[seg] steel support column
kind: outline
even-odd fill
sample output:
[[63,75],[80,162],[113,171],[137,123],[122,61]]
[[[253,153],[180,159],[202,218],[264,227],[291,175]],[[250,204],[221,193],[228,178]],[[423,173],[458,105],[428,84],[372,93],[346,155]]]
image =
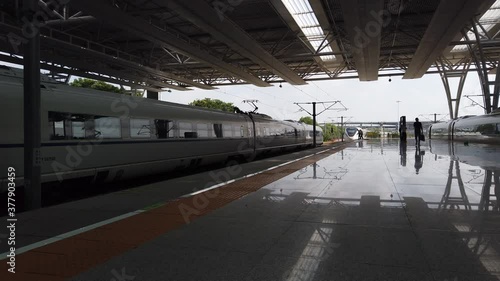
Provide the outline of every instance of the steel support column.
[[[440,74],[446,94],[447,98],[450,117],[452,120],[458,117],[460,103],[464,87],[469,70],[472,63],[470,59],[465,60],[462,64],[454,65],[448,64],[442,59],[435,63]],[[452,91],[450,81],[451,78],[460,78],[458,85],[455,97],[452,96]]]
[[34,23],[35,21],[34,17],[38,9],[38,0],[23,0],[23,14],[26,19],[25,23],[30,31],[27,42],[24,47],[24,144],[24,177],[25,199],[25,206],[27,210],[41,208],[41,153],[40,149],[41,145],[41,116],[40,77],[40,38],[38,28]]
[[496,71],[494,86],[493,94],[492,95],[492,111],[498,108],[499,108],[499,104],[500,88],[500,71],[498,68],[499,65],[500,67],[500,59],[497,65],[498,65]]
[[490,206],[491,200],[490,200],[494,195],[492,197],[491,192],[492,178],[493,172],[489,170],[485,170],[485,176],[482,188],[481,199],[479,203],[479,207],[478,210],[481,211],[488,211]]
[[[446,185],[445,192],[438,207],[438,210],[447,210],[449,206],[450,209],[457,208],[460,206],[464,206],[464,210],[471,210],[471,205],[468,198],[461,175],[460,168],[460,162],[456,160],[450,160],[450,163],[448,173],[448,180]],[[452,188],[453,180],[457,180],[457,184],[459,189],[459,195],[453,196]]]
[[[490,113],[498,107],[500,88],[500,75],[498,69],[500,65],[498,58],[493,61],[488,57],[486,56],[484,48],[484,41],[490,40],[487,36],[480,33],[478,27],[482,28],[480,23],[477,21],[472,21],[472,28],[463,32],[465,39],[470,42],[467,46],[471,56],[473,58],[482,87],[483,103],[485,109],[485,113]],[[490,81],[489,72],[492,68],[491,64],[495,65],[497,71],[494,83]],[[467,32],[471,32],[474,34],[475,40],[471,40],[471,39]]]

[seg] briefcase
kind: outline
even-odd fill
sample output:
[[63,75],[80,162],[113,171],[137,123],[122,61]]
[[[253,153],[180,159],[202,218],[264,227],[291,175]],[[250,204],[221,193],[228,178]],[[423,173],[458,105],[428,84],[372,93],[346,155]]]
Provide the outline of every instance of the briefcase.
[[425,136],[426,135],[422,134],[420,136],[420,141],[425,141]]

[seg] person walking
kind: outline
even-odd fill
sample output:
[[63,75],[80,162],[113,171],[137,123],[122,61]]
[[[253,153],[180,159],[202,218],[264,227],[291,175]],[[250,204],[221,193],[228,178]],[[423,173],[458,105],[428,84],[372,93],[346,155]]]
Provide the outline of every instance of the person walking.
[[420,146],[420,143],[421,137],[423,134],[423,128],[421,123],[418,118],[415,118],[414,126],[414,130],[415,136],[416,146]]

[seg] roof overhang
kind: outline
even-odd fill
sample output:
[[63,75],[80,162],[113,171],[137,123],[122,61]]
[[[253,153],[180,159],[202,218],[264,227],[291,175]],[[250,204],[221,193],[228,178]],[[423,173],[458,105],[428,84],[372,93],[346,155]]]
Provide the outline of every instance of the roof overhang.
[[403,79],[410,79],[421,78],[446,50],[451,42],[461,37],[460,33],[465,24],[476,15],[481,14],[493,4],[495,0],[441,0],[441,1],[422,39],[412,60],[407,69]]

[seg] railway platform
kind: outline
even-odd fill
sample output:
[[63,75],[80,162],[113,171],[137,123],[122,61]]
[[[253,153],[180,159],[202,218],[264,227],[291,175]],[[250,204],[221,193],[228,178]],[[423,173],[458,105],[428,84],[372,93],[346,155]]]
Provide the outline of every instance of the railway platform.
[[[396,140],[363,140],[340,146],[326,146],[184,177],[34,211],[19,214],[16,232],[16,274],[9,273],[6,255],[2,254],[0,280],[70,280],[74,281],[109,280],[248,280],[322,280],[500,280],[500,213],[497,201],[500,197],[500,146],[439,142],[428,142],[417,148],[412,142],[400,143]],[[0,252],[9,252],[2,238]]]

